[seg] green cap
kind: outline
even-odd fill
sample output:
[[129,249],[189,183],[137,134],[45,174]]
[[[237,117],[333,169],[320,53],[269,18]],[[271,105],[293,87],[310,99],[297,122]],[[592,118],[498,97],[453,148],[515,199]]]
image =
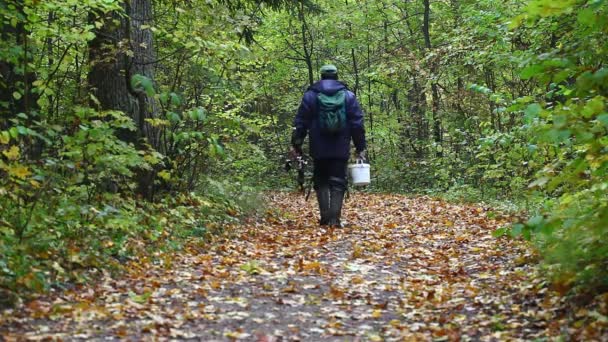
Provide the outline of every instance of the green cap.
[[334,65],[329,64],[321,67],[320,72],[322,74],[337,74],[337,67]]

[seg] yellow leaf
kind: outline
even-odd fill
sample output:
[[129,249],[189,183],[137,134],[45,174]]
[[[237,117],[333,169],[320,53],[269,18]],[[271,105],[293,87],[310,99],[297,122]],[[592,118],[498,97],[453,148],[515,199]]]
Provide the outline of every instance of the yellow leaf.
[[20,165],[15,165],[17,166],[10,166],[8,167],[8,171],[9,175],[11,175],[17,177],[21,179],[24,179],[30,175],[31,175],[31,172],[28,167]]
[[15,160],[19,158],[20,154],[20,150],[18,146],[12,145],[9,150],[6,150],[2,152],[4,156],[5,156],[10,160]]
[[389,324],[394,328],[399,328],[401,326],[401,322],[398,320],[394,319],[389,322]]
[[361,284],[365,282],[363,281],[365,281],[363,277],[357,275],[353,277],[351,281],[352,281],[353,284]]
[[243,331],[232,331],[230,332],[226,332],[225,331],[224,336],[229,338],[232,339],[246,339],[251,336],[250,334],[242,332]]
[[152,119],[149,118],[144,120],[149,123],[151,126],[156,127],[165,127],[170,125],[170,121],[162,119]]
[[282,292],[287,293],[298,293],[298,291],[297,284],[294,282],[292,281],[288,283],[288,286],[282,289]]
[[317,261],[313,261],[313,262],[306,263],[303,267],[304,270],[311,271],[317,271],[321,268],[321,264]]
[[8,131],[2,131],[4,132],[0,132],[0,144],[8,144],[10,141],[10,135]]
[[380,318],[382,315],[382,311],[379,309],[375,309],[372,313],[371,317],[374,318]]
[[159,164],[160,160],[157,156],[151,154],[147,154],[144,156],[144,160],[149,163],[153,165]]
[[382,337],[374,333],[369,333],[367,337],[368,337],[370,341],[374,342],[378,342],[383,341]]
[[364,252],[363,248],[361,246],[355,245],[353,247],[352,257],[353,259],[360,258],[363,256]]
[[171,178],[171,173],[169,171],[165,170],[158,172],[158,176],[162,179],[166,181],[169,181]]

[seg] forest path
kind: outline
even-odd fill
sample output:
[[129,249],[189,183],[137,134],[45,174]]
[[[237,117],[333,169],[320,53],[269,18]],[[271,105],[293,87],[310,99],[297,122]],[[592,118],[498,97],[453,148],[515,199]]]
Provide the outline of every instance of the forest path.
[[524,339],[564,333],[564,304],[561,298],[549,290],[526,262],[530,255],[523,243],[491,237],[492,230],[508,222],[507,218],[475,205],[457,205],[426,197],[413,198],[395,195],[372,195],[356,193],[345,204],[345,218],[354,227],[341,229],[322,229],[317,226],[315,202],[294,194],[268,194],[270,210],[263,218],[246,223],[230,238],[200,247],[190,247],[155,264],[145,262],[133,263],[132,273],[118,280],[108,277],[96,285],[66,292],[52,298],[34,301],[14,313],[5,313],[0,324],[0,336],[7,340],[54,338],[65,340],[115,339],[144,340],[168,339],[277,341],[282,340],[320,341],[325,340],[369,341],[415,339],[464,340]]

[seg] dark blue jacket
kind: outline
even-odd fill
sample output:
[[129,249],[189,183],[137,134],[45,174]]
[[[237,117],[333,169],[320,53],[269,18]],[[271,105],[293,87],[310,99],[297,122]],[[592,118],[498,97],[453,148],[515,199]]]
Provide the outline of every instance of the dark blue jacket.
[[363,113],[355,96],[352,92],[347,90],[346,97],[346,102],[347,124],[345,129],[337,135],[327,135],[322,133],[319,127],[317,108],[317,95],[321,92],[328,95],[332,95],[341,90],[346,89],[346,85],[336,80],[326,79],[317,82],[308,88],[304,95],[295,118],[294,123],[295,130],[292,136],[292,145],[297,147],[301,146],[307,134],[309,134],[310,140],[310,152],[313,159],[348,159],[350,154],[350,143],[351,137],[357,151],[363,151],[366,147],[365,133],[363,119]]

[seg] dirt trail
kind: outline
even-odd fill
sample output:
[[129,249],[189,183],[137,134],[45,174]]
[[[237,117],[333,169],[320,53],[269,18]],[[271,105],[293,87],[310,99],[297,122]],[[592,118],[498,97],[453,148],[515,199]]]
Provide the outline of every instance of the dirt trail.
[[[101,283],[31,302],[21,309],[3,313],[0,334],[6,340],[34,339],[89,340],[163,340],[167,339],[276,341],[285,340],[319,341],[448,340],[477,340],[530,339],[579,333],[581,327],[569,328],[572,318],[563,299],[550,291],[528,262],[529,254],[523,243],[491,237],[491,232],[507,222],[507,218],[477,206],[451,204],[428,198],[411,198],[394,195],[356,195],[346,203],[345,218],[353,227],[341,229],[322,229],[317,226],[314,202],[292,194],[268,195],[271,211],[263,218],[246,223],[229,239],[201,247],[190,247],[155,264],[144,262],[134,263],[131,274],[120,279],[105,278]],[[584,335],[601,339],[601,335]]]

